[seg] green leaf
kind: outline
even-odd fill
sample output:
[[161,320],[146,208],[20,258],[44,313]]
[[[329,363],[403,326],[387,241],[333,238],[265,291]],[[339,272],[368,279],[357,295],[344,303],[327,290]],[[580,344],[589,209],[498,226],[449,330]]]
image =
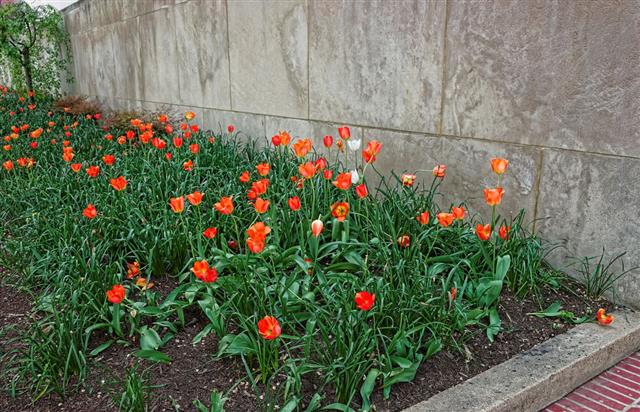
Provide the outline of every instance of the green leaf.
[[217,356],[219,357],[225,355],[247,355],[257,352],[254,343],[244,332],[238,335],[230,334],[223,337],[218,344],[219,350]]
[[370,410],[371,406],[370,397],[375,387],[375,383],[377,378],[380,373],[376,368],[370,370],[366,377],[366,378],[360,389],[360,393],[362,398],[362,411],[365,412]]
[[110,341],[105,342],[97,347],[88,354],[91,356],[95,356],[102,352],[112,345],[114,341],[112,340],[108,340]]
[[497,258],[496,271],[496,275],[495,273],[496,280],[498,280],[502,281],[505,277],[509,269],[510,265],[511,259],[509,255],[504,255],[506,256],[499,257]]
[[136,352],[136,355],[141,358],[156,362],[165,363],[169,364],[172,361],[170,357],[162,352],[154,350],[147,349],[143,349]]
[[489,311],[489,325],[486,331],[487,336],[490,342],[493,342],[495,337],[501,330],[501,320],[497,311],[498,310],[494,308]]
[[159,348],[162,344],[162,340],[159,335],[154,329],[143,326],[140,331],[140,345],[142,350],[155,350]]

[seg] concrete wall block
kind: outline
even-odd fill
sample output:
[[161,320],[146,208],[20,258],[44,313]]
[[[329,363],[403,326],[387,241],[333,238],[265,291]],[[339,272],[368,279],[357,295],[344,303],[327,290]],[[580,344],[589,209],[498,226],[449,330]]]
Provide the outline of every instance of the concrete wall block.
[[[627,268],[640,265],[640,214],[637,207],[640,202],[640,160],[556,150],[545,150],[538,208],[538,218],[545,218],[538,225],[540,234],[549,239],[559,241],[565,248],[554,256],[554,262],[562,268],[566,268],[567,256],[598,256],[602,251],[602,246],[606,246],[607,255],[612,256],[627,251]],[[619,297],[626,302],[640,307],[640,270],[636,270],[634,275],[628,276],[618,284]]]
[[295,117],[308,117],[308,69],[307,6],[304,0],[289,0],[275,1],[260,2],[250,1],[228,1],[229,49],[231,69],[231,96],[232,109],[246,112]]
[[140,40],[140,33],[137,26],[137,20],[120,22],[112,26],[113,57],[113,61],[115,66],[115,76],[117,80],[113,89],[110,93],[117,97],[125,99],[133,99],[138,100],[142,98],[142,92],[144,85],[142,80],[143,72],[141,57]]
[[545,1],[541,2],[501,1],[483,2],[481,8],[475,1],[451,1],[450,5],[447,35],[447,73],[445,81],[444,132],[450,134],[596,152],[640,156],[640,64],[640,26],[636,23],[640,18],[640,10],[634,2],[591,1],[584,2]]
[[194,0],[175,5],[173,9],[175,13],[176,35],[179,86],[179,98],[175,102],[185,105],[193,105],[201,107],[212,107],[230,110],[229,59],[227,45],[228,45],[226,15],[226,3],[222,0]]
[[175,40],[176,36],[175,16],[171,8],[161,8],[152,13],[141,15],[138,19],[138,28],[140,39],[140,45],[142,81],[141,100],[165,103],[173,103],[178,100],[178,57]]
[[238,132],[242,139],[247,139],[252,138],[258,140],[259,142],[264,141],[265,129],[265,116],[212,109],[204,109],[203,120],[203,126],[208,129],[212,130],[217,133],[227,133],[227,125],[233,125],[236,132]]
[[445,13],[445,1],[416,0],[399,2],[379,1],[360,2],[348,1],[309,1],[310,81],[310,117],[316,119],[348,122],[373,126],[436,133],[440,119],[440,104]]

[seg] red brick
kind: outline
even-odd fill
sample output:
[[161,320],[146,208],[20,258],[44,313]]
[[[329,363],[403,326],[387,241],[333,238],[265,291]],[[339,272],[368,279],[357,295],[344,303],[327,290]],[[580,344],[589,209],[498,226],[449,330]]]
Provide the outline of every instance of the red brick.
[[590,399],[615,410],[622,410],[626,406],[630,405],[632,402],[621,403],[612,399],[610,399],[602,394],[592,390],[589,390],[583,387],[581,387],[577,389],[576,388],[575,393],[580,395],[588,399]]
[[635,366],[632,364],[622,361],[615,367],[620,368],[632,373],[638,375],[637,381],[638,379],[640,382],[640,367]]
[[632,365],[636,367],[640,368],[640,360],[636,359],[635,359],[632,357],[627,357],[629,358],[625,358],[621,363],[624,363]]
[[621,369],[617,367],[613,367],[603,374],[603,376],[616,375],[620,378],[625,378],[627,382],[629,382],[624,385],[636,390],[640,391],[640,377],[637,376],[631,373]]
[[565,412],[592,412],[587,409],[575,404],[575,403],[569,401],[565,398],[557,402],[558,405],[563,408]]
[[602,385],[602,380],[597,379],[586,384],[581,388],[589,389],[595,392],[600,393],[621,403],[625,405],[629,405],[633,403],[634,398],[625,395],[617,392],[608,388],[604,385]]
[[567,412],[567,409],[562,407],[556,403],[556,404],[549,405],[545,410],[545,412]]
[[[603,379],[604,377],[598,379],[598,383],[606,387],[616,391],[627,396],[631,397],[632,399],[636,399],[640,397],[640,393],[633,390],[614,381],[611,381],[607,379]],[[621,380],[623,379],[618,379]]]
[[622,385],[637,392],[640,392],[640,384],[633,379],[627,379],[625,376],[614,369],[610,369],[601,375],[601,376],[610,380],[611,380],[620,385]]
[[607,407],[585,397],[580,395],[575,392],[573,392],[567,396],[566,399],[583,406],[599,412],[604,412],[615,411],[615,410]]

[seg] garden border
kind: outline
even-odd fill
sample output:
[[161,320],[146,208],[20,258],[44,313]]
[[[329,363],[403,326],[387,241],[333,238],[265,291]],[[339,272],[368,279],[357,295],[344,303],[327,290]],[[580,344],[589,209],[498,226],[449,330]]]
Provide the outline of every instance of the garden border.
[[538,411],[557,400],[640,348],[640,312],[628,310],[614,313],[616,320],[611,326],[603,326],[593,323],[579,325],[563,334],[548,340],[458,385],[439,393],[428,399],[404,410],[403,412],[444,411],[472,411],[495,412]]

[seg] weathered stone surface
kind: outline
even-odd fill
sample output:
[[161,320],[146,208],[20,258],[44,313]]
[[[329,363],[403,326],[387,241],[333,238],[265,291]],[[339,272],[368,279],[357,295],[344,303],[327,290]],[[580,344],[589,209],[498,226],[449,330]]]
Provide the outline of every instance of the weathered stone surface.
[[[502,183],[505,193],[502,203],[498,207],[497,212],[507,219],[514,216],[523,208],[526,212],[527,221],[532,221],[534,216],[537,173],[537,166],[540,156],[539,149],[522,146],[484,142],[471,139],[462,139],[385,131],[366,128],[364,132],[363,148],[369,140],[379,140],[383,146],[375,165],[378,170],[386,176],[390,176],[392,170],[399,176],[405,172],[417,175],[417,182],[428,189],[433,179],[432,170],[436,164],[447,164],[446,175],[439,189],[444,196],[437,197],[436,202],[443,209],[447,209],[453,204],[457,205],[465,200],[471,212],[476,212],[488,219],[491,215],[491,209],[486,204],[483,197],[483,188],[496,186],[497,177],[490,169],[490,159],[494,157],[503,157],[510,160],[509,168],[503,177]],[[367,173],[367,178],[377,183],[376,173]]]
[[65,27],[70,36],[78,34],[81,30],[80,21],[80,16],[81,12],[79,8],[74,8],[63,14]]
[[71,43],[74,56],[74,65],[75,69],[76,85],[74,89],[76,94],[87,95],[95,95],[95,75],[93,63],[93,49],[89,33],[81,33],[76,35],[70,36]]
[[616,320],[611,326],[605,327],[593,323],[580,325],[569,331],[536,346],[456,386],[442,392],[425,401],[404,410],[404,412],[449,412],[453,411],[496,412],[529,412],[540,410],[637,350],[640,344],[640,315],[636,312],[615,312]]
[[212,130],[218,133],[222,132],[226,133],[228,125],[233,125],[236,131],[244,139],[252,138],[262,142],[265,134],[265,116],[228,111],[224,111],[212,109],[204,109],[203,120],[203,124],[205,128]]
[[90,78],[95,84],[95,89],[92,94],[100,96],[107,96],[112,95],[118,81],[116,77],[112,39],[114,34],[110,28],[101,27],[87,33],[91,43],[93,54],[91,70],[89,73]]
[[351,1],[327,1],[309,2],[310,78],[309,90],[310,98],[310,117],[314,119],[348,122],[379,127],[435,133],[439,124],[445,11],[445,1],[383,1],[357,2]]
[[129,2],[125,0],[101,0],[99,1],[85,1],[81,6],[82,13],[87,13],[89,16],[89,22],[92,27],[84,27],[84,30],[89,30],[96,27],[105,26],[120,21],[124,18],[124,8],[128,6]]
[[[627,251],[626,268],[640,266],[640,214],[637,209],[640,202],[640,160],[557,150],[545,150],[538,208],[538,218],[547,218],[538,223],[539,231],[547,238],[561,242],[567,248],[554,256],[555,263],[564,268],[568,262],[566,258],[567,254],[579,257],[600,255],[604,246],[609,257]],[[627,303],[640,308],[640,269],[618,282],[617,290],[618,296]]]
[[113,90],[109,93],[118,98],[138,100],[142,98],[143,82],[143,71],[141,58],[140,41],[140,34],[136,20],[119,22],[112,26],[113,44],[113,63],[115,67],[115,76],[117,80]]
[[179,98],[176,102],[183,105],[192,105],[203,107],[230,109],[229,63],[226,18],[226,3],[222,0],[195,0],[178,4],[173,7],[175,14],[179,88]]
[[305,0],[294,1],[266,1],[262,2],[244,1],[228,2],[229,50],[231,66],[231,103],[234,110],[273,115],[296,117],[306,117],[308,113],[308,93],[307,16]]
[[576,2],[554,1],[532,2],[514,0],[486,2],[479,8],[477,2],[449,1],[444,117],[444,133],[588,151],[640,156],[640,47],[639,7],[636,1],[617,2],[603,1]]
[[173,10],[165,7],[154,12],[138,17],[138,26],[140,42],[142,77],[142,100],[165,103],[172,103],[178,98],[178,63],[175,36],[175,20]]
[[164,8],[169,8],[179,1],[173,0],[122,0],[125,2],[124,17],[125,19],[132,18],[146,14],[151,13],[157,10]]

